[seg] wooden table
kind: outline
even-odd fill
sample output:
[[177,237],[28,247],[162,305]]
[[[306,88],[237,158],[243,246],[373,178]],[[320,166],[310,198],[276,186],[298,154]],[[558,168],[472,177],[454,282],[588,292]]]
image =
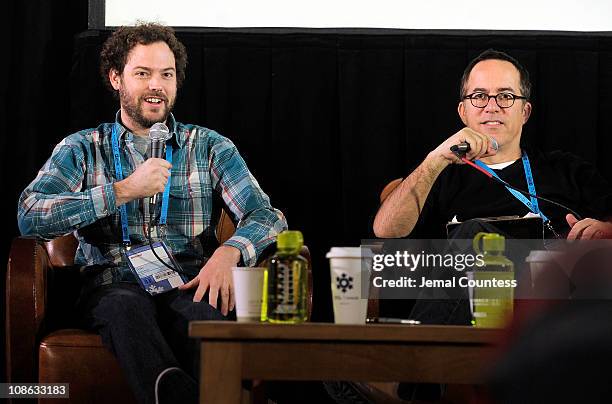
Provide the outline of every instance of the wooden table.
[[201,403],[241,403],[242,380],[335,380],[428,382],[463,384],[482,384],[484,370],[494,349],[494,342],[500,337],[500,331],[462,326],[352,325],[338,325],[326,323],[308,323],[293,325],[201,321],[190,323],[190,336],[201,339],[200,399]]

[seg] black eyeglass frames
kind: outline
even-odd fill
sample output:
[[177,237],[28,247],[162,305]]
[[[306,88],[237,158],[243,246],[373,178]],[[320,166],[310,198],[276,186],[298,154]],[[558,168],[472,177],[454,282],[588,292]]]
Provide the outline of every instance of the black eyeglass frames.
[[511,108],[514,104],[515,100],[520,99],[527,99],[527,97],[522,96],[513,94],[508,92],[501,92],[497,94],[493,95],[489,95],[485,93],[481,92],[476,92],[465,96],[464,95],[463,99],[469,99],[472,105],[477,108],[485,108],[488,104],[491,98],[495,99],[497,105],[501,108]]

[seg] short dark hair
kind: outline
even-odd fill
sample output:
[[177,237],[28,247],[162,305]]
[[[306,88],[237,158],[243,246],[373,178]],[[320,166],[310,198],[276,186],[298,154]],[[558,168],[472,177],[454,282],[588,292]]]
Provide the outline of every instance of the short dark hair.
[[104,82],[111,91],[115,92],[110,83],[108,78],[108,74],[111,69],[116,69],[121,75],[127,62],[128,53],[137,45],[148,45],[157,42],[165,42],[174,54],[176,66],[177,82],[177,87],[180,87],[184,81],[187,62],[187,54],[185,46],[176,38],[174,30],[170,27],[155,23],[139,23],[134,26],[123,26],[114,31],[109,38],[105,41],[100,54],[100,73]]
[[512,63],[519,73],[520,79],[520,87],[521,95],[526,97],[529,101],[531,93],[531,84],[528,71],[514,58],[506,53],[492,49],[487,49],[471,61],[465,69],[462,76],[460,87],[460,101],[466,96],[466,87],[469,76],[475,65],[481,61],[490,60],[500,60]]

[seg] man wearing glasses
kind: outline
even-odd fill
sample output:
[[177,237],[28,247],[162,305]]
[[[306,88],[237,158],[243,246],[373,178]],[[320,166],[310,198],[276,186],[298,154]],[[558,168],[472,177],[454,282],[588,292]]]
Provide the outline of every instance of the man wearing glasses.
[[[522,128],[531,115],[532,107],[530,101],[531,85],[528,72],[514,58],[503,52],[486,50],[469,63],[462,76],[458,112],[465,127],[458,131],[429,153],[422,163],[392,192],[380,207],[374,222],[374,231],[377,237],[386,238],[446,239],[446,224],[454,219],[461,222],[476,218],[512,215],[524,216],[530,212],[541,216],[546,225],[546,237],[566,237],[570,239],[612,238],[612,224],[608,221],[612,216],[612,191],[609,185],[593,166],[568,153],[557,152],[545,153],[521,147]],[[411,308],[409,318],[430,324],[469,324],[472,317],[467,302],[467,294],[461,297],[432,293],[433,288],[424,291]],[[579,213],[583,219],[578,218],[568,210],[554,204],[528,197],[518,197],[508,189],[469,166],[460,157],[465,158],[513,186],[560,203]],[[396,398],[411,399],[440,395],[439,385],[402,384],[392,395]],[[394,316],[404,316],[407,307],[398,307],[397,300],[380,310],[392,310]],[[450,147],[468,144],[470,149],[463,155],[452,152]],[[472,238],[470,232],[484,224],[477,223],[474,227],[461,229],[462,238]],[[367,386],[356,390],[367,391],[373,390]]]
[[[511,215],[524,216],[530,212],[541,216],[547,226],[547,237],[564,236],[570,239],[612,238],[612,223],[605,221],[612,216],[612,192],[609,185],[591,165],[570,154],[561,152],[543,153],[521,148],[522,126],[527,122],[532,110],[530,99],[531,86],[528,73],[513,57],[495,50],[487,50],[474,59],[465,69],[461,83],[458,113],[465,127],[447,139],[428,155],[422,163],[396,188],[380,207],[374,222],[374,232],[380,238],[399,238],[409,236],[416,238],[445,238],[445,224],[453,220],[464,221],[472,218]],[[558,202],[581,214],[582,220],[562,207],[533,198],[516,196],[507,189],[467,165],[451,150],[452,146],[468,143],[469,147],[465,157],[512,185]]]

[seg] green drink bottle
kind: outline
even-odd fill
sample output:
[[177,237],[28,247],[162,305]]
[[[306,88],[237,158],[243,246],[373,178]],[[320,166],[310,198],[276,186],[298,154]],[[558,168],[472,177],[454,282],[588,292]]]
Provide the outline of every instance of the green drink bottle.
[[307,271],[308,261],[299,254],[303,245],[303,237],[300,231],[284,231],[277,236],[277,253],[269,261],[266,279],[267,283],[264,293],[262,320],[266,320],[272,323],[300,323],[307,320]]
[[[472,241],[475,252],[483,255],[484,266],[475,268],[473,275],[474,286],[473,291],[473,323],[476,327],[503,328],[511,317],[513,312],[514,282],[514,263],[504,256],[505,248],[505,238],[497,233],[489,233],[479,232]],[[482,250],[479,248],[482,239]]]

